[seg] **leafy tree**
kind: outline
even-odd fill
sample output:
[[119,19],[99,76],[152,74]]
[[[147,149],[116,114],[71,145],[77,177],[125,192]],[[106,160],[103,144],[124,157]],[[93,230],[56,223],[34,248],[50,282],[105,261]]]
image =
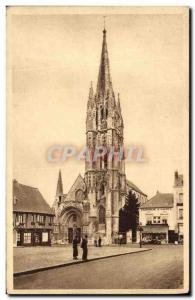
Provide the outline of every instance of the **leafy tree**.
[[138,200],[135,194],[130,190],[126,197],[126,202],[123,208],[120,210],[119,215],[119,231],[122,232],[126,232],[130,229],[133,231],[131,232],[136,232],[136,229],[139,222],[139,209],[140,203],[139,205]]

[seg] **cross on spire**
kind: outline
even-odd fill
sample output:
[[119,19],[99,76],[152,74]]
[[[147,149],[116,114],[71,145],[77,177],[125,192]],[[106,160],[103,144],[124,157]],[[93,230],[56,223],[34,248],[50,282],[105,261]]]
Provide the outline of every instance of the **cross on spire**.
[[106,27],[105,29],[106,25],[105,27],[106,21],[106,16],[103,16],[104,20],[104,31],[106,31]]

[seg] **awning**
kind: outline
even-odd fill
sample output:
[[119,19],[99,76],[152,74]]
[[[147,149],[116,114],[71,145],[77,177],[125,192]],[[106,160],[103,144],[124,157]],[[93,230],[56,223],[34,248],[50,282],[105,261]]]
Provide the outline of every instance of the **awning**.
[[167,233],[168,231],[169,226],[167,225],[162,224],[164,225],[157,224],[159,225],[147,225],[142,227],[143,229],[142,233]]

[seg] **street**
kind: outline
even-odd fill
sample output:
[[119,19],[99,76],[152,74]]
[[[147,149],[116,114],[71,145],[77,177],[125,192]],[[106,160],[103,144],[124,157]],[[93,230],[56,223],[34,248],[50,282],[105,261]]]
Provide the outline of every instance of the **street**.
[[131,254],[89,262],[82,264],[69,266],[51,270],[40,272],[30,275],[20,276],[14,279],[14,288],[17,289],[139,289],[175,289],[183,287],[183,246],[179,245],[150,245],[151,251]]

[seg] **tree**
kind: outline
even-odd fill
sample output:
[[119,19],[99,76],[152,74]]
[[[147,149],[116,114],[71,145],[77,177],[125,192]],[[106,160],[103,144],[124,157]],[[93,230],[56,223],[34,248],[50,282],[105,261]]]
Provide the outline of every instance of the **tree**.
[[122,232],[126,232],[131,229],[132,230],[132,234],[136,232],[136,229],[138,225],[139,221],[139,209],[140,203],[139,205],[138,200],[135,194],[130,190],[126,197],[126,202],[123,208],[120,210],[119,215],[119,231]]

